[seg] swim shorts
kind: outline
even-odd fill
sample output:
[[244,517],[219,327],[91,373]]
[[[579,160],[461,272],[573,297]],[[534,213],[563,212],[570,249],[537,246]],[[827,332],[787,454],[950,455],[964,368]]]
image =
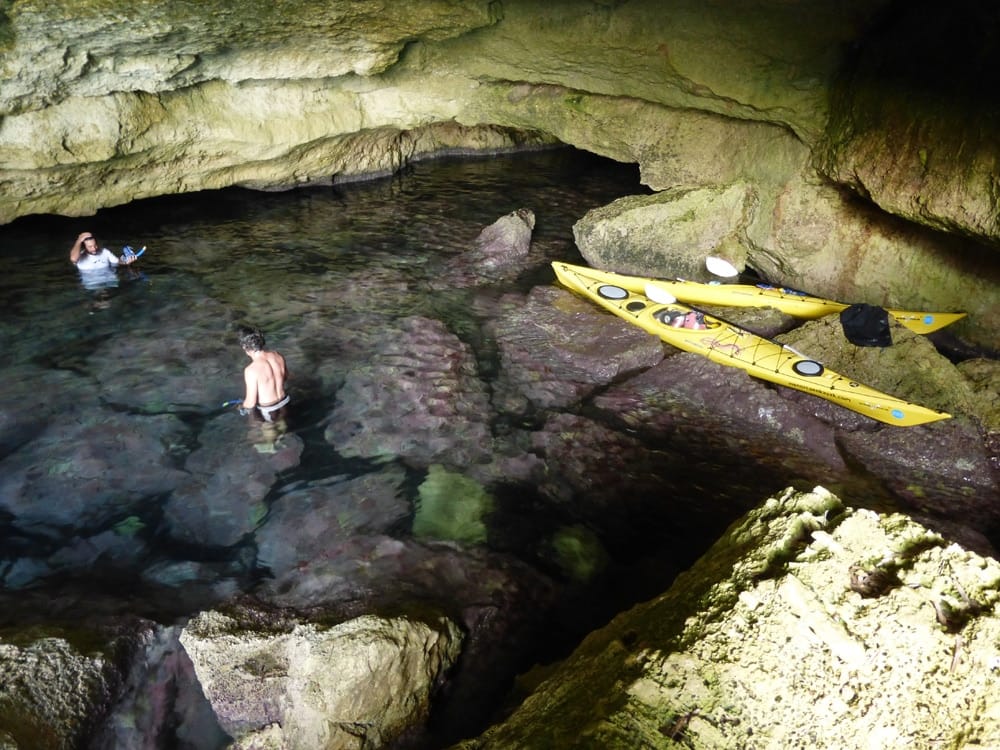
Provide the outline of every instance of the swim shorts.
[[258,408],[264,420],[269,422],[272,421],[272,414],[273,414],[288,404],[291,396],[287,395],[279,401],[269,405],[258,405]]

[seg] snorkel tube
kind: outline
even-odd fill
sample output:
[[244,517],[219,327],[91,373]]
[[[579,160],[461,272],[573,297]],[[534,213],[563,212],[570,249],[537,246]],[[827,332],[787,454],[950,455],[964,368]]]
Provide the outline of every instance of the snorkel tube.
[[142,255],[146,250],[146,246],[144,246],[137,252],[133,251],[132,247],[129,245],[125,245],[122,250],[122,259],[130,259],[133,261]]

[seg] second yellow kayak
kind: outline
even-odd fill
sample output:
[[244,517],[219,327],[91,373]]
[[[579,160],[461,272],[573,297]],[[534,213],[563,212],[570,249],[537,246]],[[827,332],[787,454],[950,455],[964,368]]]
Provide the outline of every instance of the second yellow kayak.
[[[625,275],[591,269],[587,271],[597,276],[604,275],[614,283],[633,292],[644,292],[646,285],[652,283],[682,302],[698,305],[712,305],[742,307],[771,307],[790,315],[806,319],[814,319],[846,309],[850,305],[779,287],[736,284],[711,284],[682,280],[668,280]],[[889,309],[888,313],[901,324],[918,334],[928,334],[965,317],[966,313],[926,312]]]
[[555,261],[552,266],[560,282],[569,289],[585,297],[609,311],[680,349],[699,354],[720,364],[740,368],[759,378],[815,395],[885,423],[900,426],[913,426],[950,418],[949,414],[924,407],[876,390],[831,371],[818,362],[803,356],[793,350],[679,303],[656,303],[641,291],[633,291],[629,277]]

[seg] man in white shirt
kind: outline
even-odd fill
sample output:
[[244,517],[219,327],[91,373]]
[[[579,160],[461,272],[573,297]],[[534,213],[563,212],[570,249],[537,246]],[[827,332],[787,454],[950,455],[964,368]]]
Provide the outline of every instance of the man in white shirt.
[[120,258],[116,256],[106,248],[100,248],[93,234],[89,232],[83,232],[78,237],[70,251],[70,261],[75,264],[81,273],[84,286],[88,288],[99,288],[107,286],[117,286],[117,279],[114,269],[120,264],[127,265],[135,261],[136,255],[124,255]]

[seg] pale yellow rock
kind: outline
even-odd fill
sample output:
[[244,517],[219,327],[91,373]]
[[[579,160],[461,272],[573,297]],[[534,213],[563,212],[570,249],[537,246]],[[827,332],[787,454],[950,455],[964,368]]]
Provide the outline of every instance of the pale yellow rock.
[[[996,612],[1000,563],[968,552],[900,515],[887,516],[843,507],[838,499],[818,487],[812,494],[787,492],[741,520],[663,596],[633,609],[590,637],[508,720],[460,748],[598,747],[604,749],[749,747],[779,750],[792,747],[827,749],[944,747],[966,749],[1000,746],[1000,694],[994,689],[1000,664],[1000,620]],[[885,584],[866,596],[858,592],[859,569]]]
[[252,629],[219,612],[205,612],[192,619],[181,634],[181,642],[193,662],[197,678],[222,727],[245,748],[351,748],[378,747],[392,740],[410,725],[420,725],[428,715],[431,688],[458,658],[462,640],[456,625],[443,619],[432,625],[404,619],[388,620],[368,615],[328,628],[296,620],[270,630]]
[[724,188],[705,188],[682,191],[667,191],[649,196],[630,196],[590,212],[574,225],[574,236],[584,258],[594,266],[613,269],[618,272],[643,276],[661,276],[709,280],[704,258],[730,243],[737,246],[755,202],[752,188],[744,183],[736,183]]
[[[691,0],[617,2],[437,0],[398,4],[298,0],[188,3],[148,0],[138,5],[117,0],[20,0],[0,20],[0,225],[29,214],[83,215],[141,198],[239,185],[265,189],[340,182],[391,173],[420,158],[448,152],[490,152],[560,142],[639,166],[642,181],[654,190],[688,195],[687,211],[664,217],[659,236],[674,250],[690,237],[692,254],[731,250],[771,280],[835,299],[909,309],[964,310],[971,314],[950,330],[971,343],[991,348],[1000,319],[994,250],[919,225],[996,242],[1000,235],[996,204],[990,198],[995,118],[965,117],[977,140],[934,126],[944,149],[915,136],[901,145],[876,128],[862,133],[839,153],[840,141],[823,141],[834,82],[857,37],[888,0],[710,3]],[[615,251],[637,256],[655,245],[656,234],[633,230],[643,240],[630,249],[624,236]],[[720,208],[716,196],[747,190],[740,215]],[[898,106],[900,127],[925,120],[906,100]],[[865,188],[877,187],[879,205],[909,219],[902,223],[865,200]],[[687,273],[670,251],[656,274]],[[828,173],[859,190],[861,199],[830,180]],[[826,174],[817,171],[817,148],[824,149]]]

